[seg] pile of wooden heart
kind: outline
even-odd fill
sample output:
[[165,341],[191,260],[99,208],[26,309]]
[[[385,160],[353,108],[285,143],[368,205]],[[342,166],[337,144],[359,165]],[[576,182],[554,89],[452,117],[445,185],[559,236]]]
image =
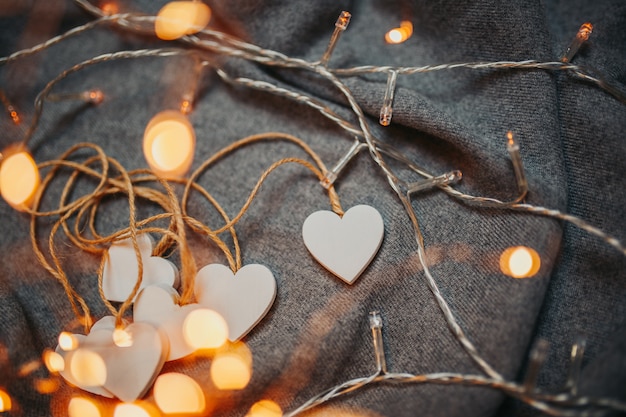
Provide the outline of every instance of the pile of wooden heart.
[[[64,358],[65,367],[60,373],[70,383],[86,391],[107,397],[116,397],[125,402],[130,402],[144,396],[159,374],[165,362],[182,358],[194,352],[196,348],[186,339],[183,331],[185,322],[193,311],[201,309],[211,310],[222,316],[227,325],[229,341],[234,342],[242,338],[262,319],[272,306],[276,293],[276,284],[272,272],[262,265],[254,264],[244,266],[235,274],[226,266],[219,264],[206,265],[198,273],[195,283],[197,303],[179,306],[176,288],[179,282],[177,267],[165,259],[151,256],[153,243],[149,235],[140,235],[137,239],[142,257],[143,275],[141,288],[134,301],[133,322],[123,329],[131,341],[127,346],[114,343],[115,320],[114,316],[106,316],[93,325],[88,335],[74,335],[78,345],[67,351],[58,346],[55,351]],[[115,242],[109,249],[103,275],[103,291],[109,301],[123,301],[131,294],[138,271],[137,258],[130,239]],[[76,375],[88,375],[98,370],[88,368],[96,366],[104,367],[103,380],[92,377],[81,378]],[[97,355],[97,365],[91,362],[94,356],[84,356],[84,351]]]
[[[185,323],[192,312],[202,309],[214,311],[223,318],[227,326],[228,338],[231,342],[239,341],[267,314],[276,297],[276,282],[271,271],[263,265],[255,264],[246,265],[234,273],[226,265],[210,264],[200,269],[195,280],[196,303],[180,305],[178,292],[179,278],[176,266],[163,258],[152,256],[153,242],[149,235],[143,234],[136,237],[143,267],[142,285],[134,301],[133,322],[123,329],[131,342],[124,344],[114,343],[115,320],[114,316],[106,316],[93,325],[88,335],[74,335],[78,346],[66,351],[57,345],[56,352],[64,358],[65,367],[61,374],[68,382],[88,392],[129,402],[144,396],[158,376],[165,362],[183,358],[196,350],[184,334]],[[378,211],[368,206],[361,205],[351,208],[341,218],[331,211],[319,211],[312,214],[305,221],[302,231],[305,245],[317,261],[345,282],[352,284],[361,274],[374,257],[380,247],[384,232],[383,220]],[[109,248],[103,274],[102,289],[108,301],[123,302],[130,296],[134,287],[139,268],[132,240],[126,239],[116,242]],[[94,356],[99,367],[103,368],[102,379],[76,376],[94,374]]]

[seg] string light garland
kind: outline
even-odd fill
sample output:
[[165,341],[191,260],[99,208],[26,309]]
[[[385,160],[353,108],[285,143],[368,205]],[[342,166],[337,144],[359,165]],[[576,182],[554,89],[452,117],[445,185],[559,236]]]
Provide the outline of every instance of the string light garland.
[[[108,61],[149,57],[195,56],[202,68],[213,65],[196,51],[170,48],[115,52],[98,56],[73,66],[48,83],[35,100],[35,116],[16,153],[4,150],[0,174],[0,193],[11,206],[32,215],[31,238],[35,254],[42,265],[63,285],[73,310],[88,331],[93,326],[88,305],[70,284],[55,251],[55,235],[61,231],[80,249],[103,255],[107,247],[124,237],[130,237],[139,264],[136,285],[118,309],[103,296],[103,301],[115,319],[113,334],[116,345],[130,347],[134,343],[122,318],[141,288],[143,264],[137,241],[139,235],[148,233],[162,236],[153,253],[158,256],[177,246],[181,256],[181,307],[194,299],[194,284],[197,268],[186,242],[185,227],[206,237],[219,247],[233,273],[243,268],[235,226],[241,220],[269,174],[282,165],[295,163],[309,169],[328,193],[331,209],[341,217],[344,213],[333,185],[351,160],[365,149],[386,178],[405,210],[414,232],[418,257],[428,285],[452,333],[484,375],[466,375],[454,373],[414,374],[388,372],[382,335],[383,319],[376,311],[369,315],[377,370],[371,376],[354,379],[333,387],[283,415],[293,416],[374,383],[451,384],[489,387],[526,402],[537,409],[554,415],[569,416],[595,415],[584,407],[626,412],[626,404],[613,400],[577,396],[584,341],[578,340],[572,348],[570,368],[565,393],[547,394],[536,389],[537,374],[548,349],[546,342],[539,342],[532,351],[525,380],[521,383],[508,382],[479,352],[459,324],[430,271],[425,254],[425,245],[411,198],[423,190],[437,189],[462,202],[482,207],[526,212],[567,221],[596,236],[626,254],[626,248],[616,239],[578,218],[558,211],[523,203],[530,190],[524,173],[520,147],[510,131],[507,135],[507,148],[514,170],[518,195],[509,202],[464,194],[452,187],[464,176],[457,170],[437,175],[429,172],[374,136],[368,120],[343,78],[367,74],[386,74],[388,78],[380,114],[380,124],[387,127],[391,122],[397,77],[458,68],[474,69],[562,71],[590,82],[624,102],[624,95],[604,79],[579,66],[570,63],[580,46],[591,35],[591,24],[584,24],[560,62],[479,62],[416,67],[382,67],[366,66],[343,69],[327,68],[340,35],[348,28],[350,13],[341,12],[327,49],[318,62],[307,62],[249,44],[223,33],[204,28],[212,12],[204,10],[194,22],[179,20],[175,28],[157,29],[170,18],[125,14],[112,14],[84,0],[75,1],[99,19],[35,47],[0,59],[1,64],[35,53],[77,34],[107,24],[144,33],[156,33],[163,39],[177,39],[200,50],[248,60],[262,65],[301,69],[314,72],[342,93],[358,121],[357,127],[315,98],[262,81],[233,77],[221,67],[215,72],[225,82],[268,92],[308,105],[355,138],[353,144],[330,171],[304,141],[285,134],[269,133],[245,138],[215,153],[186,178],[193,157],[195,136],[186,116],[193,100],[188,94],[182,102],[181,110],[158,114],[145,129],[144,152],[151,170],[126,171],[123,166],[94,144],[78,144],[57,159],[40,164],[37,168],[26,148],[39,122],[44,103],[77,98],[98,105],[105,95],[97,89],[75,95],[53,95],[52,90],[61,80],[89,66]],[[294,157],[278,160],[263,173],[238,213],[231,219],[212,195],[198,183],[198,177],[217,161],[246,146],[257,145],[269,140],[284,140],[301,148],[313,162]],[[44,354],[44,361],[51,372],[70,371],[76,380],[85,386],[105,386],[100,354],[82,348],[75,335],[63,332],[59,337],[59,346],[68,356]],[[214,354],[211,372],[215,385],[224,389],[244,389],[250,379],[251,353],[244,343],[227,343]],[[108,236],[100,236],[94,221],[102,197],[125,195],[129,206],[129,227]],[[508,248],[501,258],[502,273],[517,278],[532,277],[540,267],[539,255],[531,248]],[[187,206],[191,193],[200,194],[219,213],[225,224],[213,229],[188,213]],[[47,189],[61,168],[72,172],[64,188],[57,210],[38,211]],[[159,156],[173,157],[170,152],[159,150],[160,141],[170,142],[169,129],[173,123],[176,137],[183,131],[188,141],[171,170],[161,168],[170,164]],[[59,217],[51,229],[47,255],[39,248],[36,237],[38,218]],[[92,193],[69,201],[69,191],[81,175],[96,179],[98,183]],[[153,405],[122,403],[115,407],[114,416],[155,415]],[[160,205],[164,213],[145,219],[136,219],[135,201],[138,197]],[[69,404],[69,415],[98,415],[97,405],[75,396]],[[396,175],[385,157],[401,163],[423,180],[407,182]],[[276,404],[258,402],[248,415],[282,415]],[[157,406],[164,412],[187,412],[169,398],[160,398],[155,394]],[[184,375],[163,374],[155,386],[185,379]],[[228,362],[242,369],[241,379],[233,379],[232,365],[225,374],[218,369]],[[80,150],[91,150],[96,154],[79,163],[70,160]],[[195,8],[205,9],[202,2],[172,2],[170,7]],[[0,411],[11,409],[11,398],[0,390]],[[18,176],[29,184],[19,186],[20,196],[13,197],[11,185]],[[2,94],[4,105],[15,125],[21,120]],[[213,349],[223,345],[205,341],[193,341],[196,347]],[[232,236],[234,253],[218,235],[225,232]],[[184,185],[183,197],[178,198],[169,182]],[[204,397],[198,396],[191,400],[199,410],[205,410]],[[531,265],[517,270],[518,259],[529,260]],[[159,220],[170,220],[169,228],[153,226]],[[102,287],[104,256],[98,279]],[[79,231],[86,220],[89,235]],[[39,170],[49,170],[42,181],[39,176]],[[151,188],[148,184],[158,184],[164,191]],[[405,30],[404,36],[411,37],[407,24]]]

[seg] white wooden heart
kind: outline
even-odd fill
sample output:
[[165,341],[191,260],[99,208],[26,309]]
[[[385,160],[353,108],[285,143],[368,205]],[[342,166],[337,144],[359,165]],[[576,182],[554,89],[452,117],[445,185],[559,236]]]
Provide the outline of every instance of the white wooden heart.
[[[97,385],[95,386],[91,386],[83,384],[76,379],[72,374],[70,370],[70,365],[74,354],[77,350],[66,351],[57,346],[55,350],[63,359],[65,364],[64,369],[59,372],[64,379],[72,385],[78,387],[84,391],[109,398],[113,398],[114,396],[102,386]],[[86,335],[76,334],[74,336],[78,342],[78,346],[81,346],[85,344]]]
[[226,266],[219,264],[211,264],[204,267],[197,273],[195,290],[198,303],[202,306],[213,310],[222,315],[228,326],[229,339],[232,343],[242,338],[265,316],[273,304],[276,294],[276,283],[271,271],[263,265],[257,264],[246,265],[235,274]]
[[305,245],[314,258],[328,270],[349,284],[353,283],[361,274],[373,259],[378,251],[382,242],[384,234],[384,224],[381,215],[375,208],[365,205],[357,205],[348,210],[342,217],[331,211],[317,211],[308,216],[303,225],[302,234]]
[[[101,354],[107,366],[107,378],[103,387],[124,402],[131,402],[144,396],[150,388],[160,372],[168,354],[168,342],[166,337],[159,331],[147,323],[133,323],[124,329],[131,334],[133,342],[132,346],[126,347],[118,347],[113,344],[110,349],[104,350]],[[111,339],[113,330],[111,328]]]
[[183,325],[187,316],[190,312],[203,307],[198,304],[189,304],[182,306],[178,306],[179,296],[177,291],[171,287],[163,285],[153,285],[145,288],[140,292],[135,301],[133,309],[134,322],[148,323],[161,330],[167,337],[169,341],[169,353],[166,361],[170,361],[182,358],[194,352],[195,349],[186,342],[183,332]]
[[[105,362],[106,376],[104,383],[101,387],[86,387],[76,384],[76,380],[65,371],[69,369],[66,362],[66,368],[62,376],[72,383],[87,391],[104,396],[114,396],[125,402],[131,402],[142,397],[152,385],[161,370],[168,352],[168,341],[161,333],[151,325],[146,323],[133,323],[125,328],[132,338],[132,345],[127,347],[116,346],[113,341],[114,322],[109,315],[94,325],[90,333],[85,336],[75,335],[80,341],[79,348],[87,349],[97,354]],[[72,351],[63,355],[71,361]],[[67,374],[71,378],[66,378]]]
[[[136,283],[138,275],[138,262],[130,237],[113,243],[105,255],[107,258],[104,265],[102,286],[105,297],[110,301],[124,302],[131,293]],[[151,237],[147,234],[137,235],[137,242],[140,250],[143,268],[142,283],[140,288],[144,288],[150,285],[163,284],[177,288],[179,283],[179,274],[175,265],[163,258],[151,256],[153,245]]]

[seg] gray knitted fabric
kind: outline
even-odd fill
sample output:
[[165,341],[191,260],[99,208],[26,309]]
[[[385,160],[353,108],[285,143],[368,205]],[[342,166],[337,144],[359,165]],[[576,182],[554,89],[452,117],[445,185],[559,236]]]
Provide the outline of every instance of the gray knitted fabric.
[[[370,374],[376,370],[367,313],[378,309],[383,317],[385,346],[389,371],[417,373],[446,372],[481,373],[450,331],[425,281],[409,219],[380,169],[364,151],[336,181],[343,209],[362,204],[374,206],[384,218],[385,236],[378,255],[354,285],[347,285],[320,266],[308,253],[301,239],[302,224],[310,213],[329,209],[328,197],[314,176],[301,166],[283,166],[270,175],[237,228],[244,264],[261,263],[275,273],[278,297],[268,315],[244,339],[253,354],[253,376],[243,391],[221,392],[210,385],[209,360],[183,360],[165,364],[164,371],[186,372],[204,387],[214,415],[241,416],[260,398],[274,399],[286,412],[337,383]],[[569,212],[626,242],[625,214],[626,106],[606,92],[567,73],[538,70],[480,70],[460,69],[398,77],[392,125],[386,129],[376,124],[386,84],[385,75],[344,79],[369,118],[375,134],[435,174],[458,169],[465,175],[456,188],[469,194],[508,200],[517,193],[513,170],[505,148],[507,130],[516,132],[530,187],[528,203]],[[413,206],[421,225],[431,272],[458,321],[481,355],[508,380],[522,381],[530,348],[541,337],[552,346],[539,376],[539,387],[557,393],[566,381],[570,347],[580,333],[587,341],[579,393],[626,400],[626,260],[615,248],[566,223],[525,213],[471,207],[434,190],[413,197]],[[332,68],[366,65],[416,66],[456,62],[483,61],[557,60],[583,21],[593,22],[595,31],[573,61],[606,76],[623,92],[626,79],[626,4],[623,0],[526,2],[522,1],[279,1],[206,1],[213,9],[212,25],[265,48],[313,62],[322,56],[340,11],[349,10],[353,18],[329,62]],[[146,58],[99,64],[71,76],[54,89],[60,93],[100,88],[107,98],[96,108],[71,102],[46,104],[40,126],[30,144],[37,162],[53,159],[77,142],[93,141],[129,169],[146,167],[140,142],[147,122],[160,110],[175,107],[189,77],[189,61],[182,58]],[[64,385],[52,395],[39,395],[32,384],[48,375],[44,367],[22,376],[19,369],[55,345],[58,332],[75,328],[74,317],[61,286],[36,262],[29,242],[29,218],[0,201],[0,247],[5,256],[0,269],[0,384],[15,400],[14,416],[65,416],[69,397],[79,391]],[[269,94],[226,85],[209,71],[190,119],[198,135],[194,167],[223,147],[244,136],[273,130],[302,137],[330,167],[350,148],[353,138],[309,107]],[[324,405],[329,414],[397,416],[527,416],[539,412],[493,389],[450,385],[415,384],[411,385],[377,384]],[[29,122],[35,97],[50,79],[73,64],[106,52],[168,45],[162,42],[104,26],[65,41],[41,53],[0,67],[0,87]],[[0,56],[33,45],[92,19],[69,0],[4,1],[0,6]],[[223,160],[199,179],[231,216],[237,213],[263,170],[282,157],[305,157],[299,148],[281,141],[248,146]],[[315,96],[355,123],[344,98],[324,80],[303,71],[263,67],[240,59],[213,58],[233,75],[264,80]],[[87,301],[96,318],[107,314],[97,292],[98,260],[59,238],[56,245],[71,283]],[[541,255],[542,265],[537,277],[518,281],[499,273],[498,258],[505,247],[529,245]],[[127,207],[121,201],[105,201],[97,222],[105,233],[128,226]],[[191,242],[197,265],[227,262],[216,246],[195,235]],[[413,21],[414,36],[402,45],[387,45],[382,36],[404,19]],[[191,199],[190,213],[213,227],[222,225],[219,216],[198,199]],[[24,131],[2,114],[0,141],[2,148],[21,138]],[[156,13],[165,1],[123,1],[122,11]],[[50,206],[62,190],[61,181],[51,188]],[[153,214],[157,208],[143,203],[139,216]],[[42,221],[41,239],[45,243],[47,220]],[[77,187],[84,192],[94,185],[86,181]]]

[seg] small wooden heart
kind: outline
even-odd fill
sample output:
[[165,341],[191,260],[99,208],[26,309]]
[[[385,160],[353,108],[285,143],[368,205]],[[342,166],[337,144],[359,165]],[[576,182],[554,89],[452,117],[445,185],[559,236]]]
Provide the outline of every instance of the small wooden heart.
[[[60,375],[68,382],[72,385],[78,387],[84,391],[109,398],[115,397],[101,385],[86,385],[75,378],[71,371],[70,367],[74,354],[77,350],[66,351],[57,346],[55,350],[63,359],[65,364],[64,369],[60,370]],[[74,335],[78,343],[78,346],[83,346],[85,343],[86,336],[79,334]]]
[[[107,258],[104,266],[102,287],[105,296],[109,301],[124,302],[132,292],[138,277],[138,264],[137,257],[130,238],[114,242],[106,253]],[[153,248],[153,242],[150,236],[145,233],[136,237],[141,256],[143,267],[142,283],[140,288],[144,288],[150,285],[163,284],[176,288],[179,283],[178,271],[175,265],[163,258],[151,256]]]
[[[89,392],[109,397],[112,395],[125,402],[131,402],[143,396],[152,385],[161,370],[167,356],[168,349],[167,340],[160,332],[151,325],[146,323],[133,323],[124,329],[130,336],[132,340],[132,345],[125,347],[116,346],[113,341],[114,321],[109,317],[105,317],[102,321],[95,324],[87,336],[75,335],[79,341],[79,349],[84,349],[94,353],[104,362],[105,376],[104,383],[100,386],[82,386],[77,379],[71,373],[71,362],[78,350],[64,353],[66,361],[65,371],[60,374],[69,382]],[[57,352],[63,352],[57,347]]]
[[353,283],[361,274],[371,262],[380,248],[384,234],[384,225],[383,220],[379,212],[371,206],[363,205],[357,205],[348,210],[342,217],[331,211],[318,211],[308,216],[303,225],[302,234],[305,245],[314,258],[328,270],[349,284]]
[[226,266],[219,264],[210,264],[200,270],[196,278],[196,296],[200,305],[215,311],[221,315],[228,325],[229,334],[228,338],[232,343],[245,336],[267,313],[273,304],[276,294],[276,283],[271,271],[263,265],[257,264],[246,265],[235,274]]
[[187,316],[190,312],[203,307],[198,304],[189,304],[182,306],[178,305],[179,294],[174,288],[161,285],[153,285],[145,288],[140,292],[135,301],[133,309],[133,315],[135,323],[141,322],[148,323],[161,330],[168,337],[169,343],[169,353],[167,361],[179,359],[193,353],[195,349],[186,342],[183,332],[183,325]]

